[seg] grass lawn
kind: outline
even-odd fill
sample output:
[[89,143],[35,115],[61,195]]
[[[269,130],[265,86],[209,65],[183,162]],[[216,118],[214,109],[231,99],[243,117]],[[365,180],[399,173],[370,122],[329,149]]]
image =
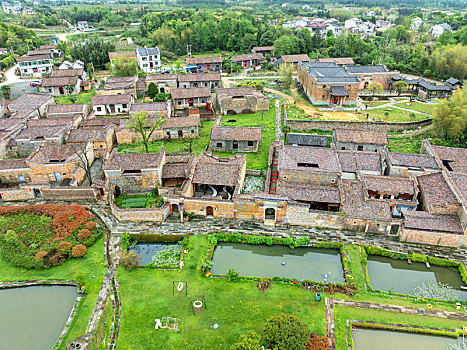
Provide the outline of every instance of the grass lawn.
[[[363,121],[367,121],[367,114],[369,114],[369,118],[371,118],[377,121],[381,120],[387,122],[406,122],[422,120],[427,118],[427,116],[421,114],[415,113],[412,117],[409,112],[405,111],[394,108],[389,107],[387,108],[380,108],[369,110],[363,110],[361,114],[356,114],[359,120]],[[386,111],[385,109],[389,109],[391,111]],[[385,113],[389,113],[386,117]]]
[[373,102],[367,101],[362,101],[363,104],[370,107],[375,107],[391,103],[391,101],[387,100],[383,100],[385,101],[371,101]]
[[82,258],[66,260],[63,265],[41,270],[30,270],[16,267],[0,258],[0,281],[15,281],[39,279],[76,279],[78,275],[83,274],[85,275],[86,288],[87,294],[81,302],[77,313],[73,321],[66,337],[62,343],[60,349],[65,349],[67,344],[74,339],[84,333],[90,316],[96,302],[103,276],[106,271],[106,267],[103,256],[103,246],[104,238],[100,238],[93,246],[89,247],[86,256]]
[[80,93],[76,95],[56,96],[54,97],[56,105],[57,104],[73,104],[73,100],[70,100],[70,96],[75,96],[76,98],[75,104],[86,104],[90,105],[91,103],[91,99],[95,94],[94,88],[88,92],[80,92]]
[[385,311],[367,310],[341,306],[335,306],[335,321],[336,343],[336,349],[339,350],[349,349],[345,343],[345,329],[347,320],[351,319],[389,323],[403,324],[452,329],[458,328],[462,329],[463,323],[462,321],[451,320],[442,318],[422,316],[412,315],[400,313],[394,313]]
[[431,114],[433,113],[433,109],[437,107],[439,103],[424,103],[416,101],[412,102],[414,103],[404,102],[395,104],[395,105],[400,107],[405,108],[412,110]]
[[[320,335],[325,335],[324,308],[324,300],[316,303],[314,294],[296,287],[274,282],[271,288],[264,293],[258,290],[255,282],[229,282],[223,279],[201,277],[198,270],[201,257],[207,247],[207,238],[202,236],[190,236],[189,251],[183,271],[171,271],[144,269],[128,271],[120,267],[117,274],[122,302],[122,319],[118,344],[123,349],[138,349],[159,348],[162,343],[166,349],[227,349],[238,340],[239,336],[248,330],[261,331],[267,319],[283,312],[297,315],[309,326],[309,330]],[[181,319],[180,332],[154,329],[154,319],[169,316]],[[205,295],[207,308],[197,315],[193,315],[190,306],[190,300]],[[172,296],[172,284],[174,280],[183,280],[188,282],[188,296],[178,295]],[[211,327],[216,323],[220,326],[216,329]]]

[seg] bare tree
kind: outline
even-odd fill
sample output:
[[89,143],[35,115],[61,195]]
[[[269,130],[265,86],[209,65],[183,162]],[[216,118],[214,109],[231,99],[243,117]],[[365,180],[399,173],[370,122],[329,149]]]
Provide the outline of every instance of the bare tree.
[[78,167],[79,167],[84,170],[85,174],[85,178],[87,178],[90,186],[93,184],[91,169],[93,161],[94,161],[94,156],[92,156],[92,159],[88,154],[88,148],[91,143],[86,143],[82,146],[74,145],[70,145],[73,151],[79,158]]
[[158,129],[166,121],[161,118],[160,113],[153,118],[149,118],[147,111],[142,111],[133,115],[131,120],[127,123],[128,127],[132,129],[141,136],[141,141],[143,144],[145,149],[145,153],[149,153],[149,142],[150,138],[156,129]]
[[187,147],[182,150],[185,151],[189,153],[193,153],[193,144],[194,138],[188,138],[184,139],[180,139],[181,143]]

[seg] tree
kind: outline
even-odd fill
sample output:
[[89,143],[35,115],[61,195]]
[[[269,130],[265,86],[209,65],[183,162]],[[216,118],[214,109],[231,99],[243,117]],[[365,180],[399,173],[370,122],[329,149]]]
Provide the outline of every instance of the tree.
[[126,77],[133,76],[137,75],[139,69],[137,61],[134,59],[129,58],[127,59],[122,58],[120,59],[115,60],[112,70],[114,76],[119,77]]
[[155,97],[158,93],[159,95],[159,90],[155,83],[153,82],[151,82],[148,87],[148,89],[147,93],[148,97],[149,97],[154,100]]
[[71,94],[74,90],[74,89],[73,85],[67,85],[66,89],[68,94]]
[[79,157],[79,161],[77,165],[79,168],[83,169],[85,173],[85,177],[89,182],[90,187],[93,183],[92,174],[91,170],[92,164],[94,160],[93,151],[91,142],[79,146],[77,145],[70,145],[74,153]]
[[4,99],[10,99],[11,93],[11,85],[4,85],[0,87],[0,91]]
[[284,135],[284,140],[287,140],[287,134],[291,131],[291,127],[288,125],[283,125],[281,128],[281,130]]
[[261,350],[262,348],[260,342],[260,337],[256,332],[252,331],[248,331],[246,335],[245,334],[241,334],[238,342],[234,344],[230,347],[230,350]]
[[279,69],[279,73],[281,77],[281,81],[287,91],[291,87],[293,80],[293,65],[289,64],[283,64]]
[[451,96],[450,100],[445,99],[441,100],[437,107],[433,111],[433,121],[434,131],[438,133],[438,136],[445,140],[450,139],[461,140],[467,130],[467,89],[457,89]]
[[105,63],[109,62],[108,52],[111,52],[115,50],[115,44],[111,41],[105,41],[99,38],[93,38],[85,42],[81,41],[75,42],[75,44],[69,48],[70,57],[74,60],[79,60],[83,61],[86,65],[92,62],[95,69],[102,69],[105,67]]
[[151,137],[155,130],[162,126],[165,121],[161,119],[159,115],[153,118],[148,118],[148,112],[142,111],[133,115],[131,119],[127,124],[128,127],[132,129],[141,136],[141,142],[143,143],[144,147],[146,153],[149,153],[149,141]]
[[393,87],[400,96],[401,92],[406,90],[408,85],[407,84],[405,81],[401,80],[399,80],[393,84]]
[[263,340],[273,349],[303,350],[303,349],[309,338],[310,334],[308,330],[307,325],[296,316],[288,314],[280,314],[279,316],[274,316],[267,321],[263,333]]
[[193,153],[193,144],[194,138],[187,138],[183,139],[178,140],[187,147],[182,150],[189,153]]
[[365,90],[369,92],[373,95],[378,94],[379,92],[379,94],[383,92],[383,87],[380,83],[374,82],[368,85]]

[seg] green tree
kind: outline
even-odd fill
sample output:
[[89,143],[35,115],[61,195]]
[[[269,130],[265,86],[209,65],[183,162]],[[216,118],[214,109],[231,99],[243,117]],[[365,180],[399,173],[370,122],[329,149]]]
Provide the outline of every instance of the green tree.
[[122,58],[120,59],[115,60],[114,65],[112,68],[112,71],[115,77],[126,77],[133,76],[137,75],[138,71],[139,70],[137,61],[134,59],[129,58],[127,59]]
[[105,41],[99,38],[93,38],[85,42],[81,41],[75,42],[73,46],[69,47],[69,54],[73,60],[79,60],[83,61],[86,65],[92,62],[95,69],[104,69],[106,63],[110,61],[109,58],[108,53],[115,50],[115,46],[113,42],[109,41]]
[[406,90],[408,85],[407,84],[405,81],[401,80],[399,80],[393,84],[393,87],[398,94],[399,96],[401,93],[401,92]]
[[299,53],[298,40],[298,38],[294,36],[290,35],[283,35],[277,39],[274,43],[275,55],[277,56],[295,54]]
[[154,100],[155,97],[158,93],[159,95],[159,90],[157,86],[156,86],[154,82],[151,82],[148,87],[148,89],[147,93],[148,97],[149,97]]
[[379,94],[383,92],[383,87],[381,84],[377,82],[373,82],[368,85],[365,90],[372,94],[372,95]]
[[291,127],[288,125],[283,125],[281,128],[281,130],[284,135],[284,140],[287,140],[287,136],[290,131],[291,131]]
[[279,69],[279,73],[281,77],[281,81],[285,89],[288,90],[292,86],[293,80],[293,72],[294,70],[293,65],[289,64],[283,64]]
[[261,350],[262,348],[260,342],[260,337],[256,332],[252,331],[248,331],[247,334],[241,334],[238,342],[234,344],[230,347],[230,350]]
[[72,85],[67,85],[66,89],[68,94],[71,94],[74,90],[74,86]]
[[443,139],[461,140],[464,137],[467,130],[467,89],[457,89],[452,95],[449,100],[445,99],[441,100],[437,107],[433,111],[433,121],[434,131]]
[[310,334],[307,325],[295,315],[285,314],[281,314],[277,316],[274,316],[267,321],[263,333],[263,340],[274,350],[286,349],[289,350],[303,350],[305,345],[309,338]]
[[149,142],[150,138],[155,131],[165,122],[159,115],[154,118],[148,118],[148,112],[142,111],[133,115],[130,120],[127,124],[127,126],[135,131],[141,137],[141,141],[144,145],[145,153],[149,153]]
[[0,91],[4,99],[10,99],[11,93],[11,85],[3,85],[0,87]]

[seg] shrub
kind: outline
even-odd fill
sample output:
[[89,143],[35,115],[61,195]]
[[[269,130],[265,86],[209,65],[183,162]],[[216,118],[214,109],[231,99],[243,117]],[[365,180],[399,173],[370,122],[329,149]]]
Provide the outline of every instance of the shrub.
[[217,241],[218,241],[216,236],[214,235],[209,235],[207,236],[208,242],[212,245],[217,245]]
[[142,260],[140,256],[139,256],[134,252],[130,250],[126,251],[123,251],[120,255],[119,260],[120,264],[130,271],[137,267],[141,262]]
[[45,251],[39,251],[39,252],[35,254],[35,259],[37,260],[41,260],[46,256],[47,256],[48,253]]
[[265,242],[266,244],[270,246],[274,244],[274,241],[272,237],[266,237]]
[[97,225],[96,222],[90,221],[85,224],[85,229],[92,231],[93,231],[97,229]]
[[182,246],[178,245],[172,245],[170,246],[164,246],[152,257],[151,261],[147,266],[149,267],[166,266],[170,267],[179,265],[182,250]]
[[230,350],[261,350],[262,348],[260,342],[260,337],[256,332],[252,331],[249,331],[245,334],[241,334],[238,342],[234,344],[230,347]]
[[327,350],[329,349],[329,345],[327,336],[320,336],[312,333],[306,345],[304,350]]
[[207,259],[208,260],[203,260],[201,264],[201,271],[203,275],[209,272],[213,265],[213,262],[211,260]]
[[76,244],[72,249],[72,256],[75,258],[83,257],[86,253],[87,252],[87,248],[84,245],[80,244]]
[[57,252],[52,253],[54,254],[49,255],[48,260],[46,256],[44,263],[44,264],[49,267],[62,265],[64,263],[65,259],[65,257]]
[[252,244],[260,244],[264,243],[265,240],[263,239],[266,237],[260,236],[247,236],[247,243]]
[[283,314],[276,316],[274,316],[267,321],[263,333],[263,340],[267,343],[269,348],[276,349],[303,350],[305,345],[309,338],[309,332],[306,324],[297,317],[298,316],[287,314]]
[[128,250],[137,243],[137,241],[133,239],[131,235],[127,233],[123,234],[120,239],[120,244],[122,248],[122,250],[126,251]]
[[293,245],[294,241],[293,238],[288,237],[286,238],[285,238],[282,240],[282,244],[290,246]]
[[240,280],[239,279],[239,272],[238,272],[232,268],[228,270],[227,276],[227,280],[233,282]]
[[270,288],[271,284],[272,283],[268,280],[260,280],[258,284],[258,289],[263,292]]
[[310,242],[310,238],[308,237],[300,237],[297,241],[300,246],[308,245]]
[[58,244],[58,251],[62,253],[64,253],[70,250],[72,246],[72,243],[68,241],[63,241]]
[[85,240],[89,238],[92,234],[93,233],[89,230],[87,229],[83,229],[78,232],[77,237],[80,240]]

